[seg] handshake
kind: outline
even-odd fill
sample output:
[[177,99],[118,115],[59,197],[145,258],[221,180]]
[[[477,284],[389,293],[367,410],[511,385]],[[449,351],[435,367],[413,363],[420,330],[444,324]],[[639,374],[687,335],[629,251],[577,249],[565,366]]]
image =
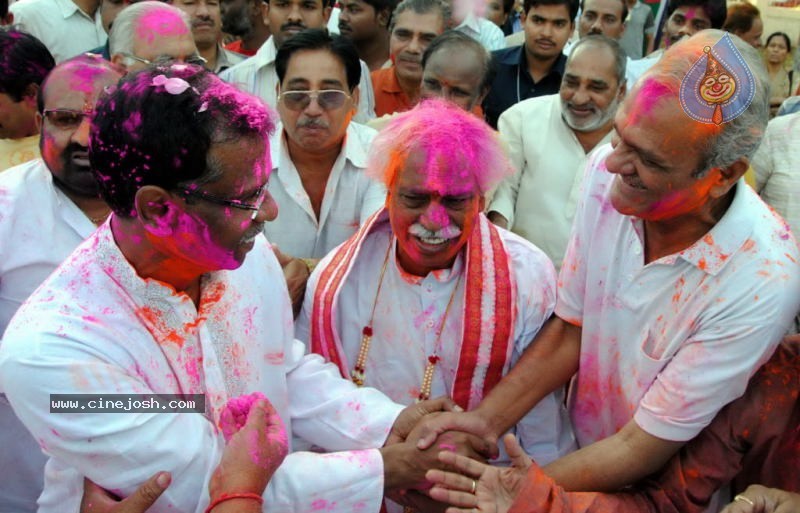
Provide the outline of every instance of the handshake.
[[[424,511],[444,511],[446,505],[431,499],[429,492],[434,483],[425,477],[432,470],[454,470],[444,461],[453,462],[452,455],[439,455],[444,452],[457,454],[469,459],[484,462],[497,456],[497,436],[492,433],[487,422],[474,412],[466,413],[449,398],[443,397],[408,406],[398,416],[384,445],[379,449],[383,458],[385,495],[400,504]],[[288,452],[287,435],[280,417],[266,398],[260,392],[232,399],[220,415],[220,427],[226,442],[222,457],[209,482],[210,505],[206,512],[221,513],[232,512],[246,513],[262,511],[262,496],[270,479]],[[89,481],[85,482],[81,513],[144,513],[169,486],[172,477],[166,472],[159,472],[123,501]],[[476,483],[472,480],[473,491]]]

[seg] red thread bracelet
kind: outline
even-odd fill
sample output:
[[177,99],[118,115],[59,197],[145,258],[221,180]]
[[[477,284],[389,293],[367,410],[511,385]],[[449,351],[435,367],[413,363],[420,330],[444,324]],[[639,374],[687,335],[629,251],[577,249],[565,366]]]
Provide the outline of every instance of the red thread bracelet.
[[221,503],[227,501],[227,500],[244,498],[249,499],[256,500],[259,504],[263,504],[264,501],[262,496],[258,494],[254,493],[233,493],[231,494],[221,494],[218,498],[211,502],[209,506],[206,508],[205,513],[211,513],[212,510]]

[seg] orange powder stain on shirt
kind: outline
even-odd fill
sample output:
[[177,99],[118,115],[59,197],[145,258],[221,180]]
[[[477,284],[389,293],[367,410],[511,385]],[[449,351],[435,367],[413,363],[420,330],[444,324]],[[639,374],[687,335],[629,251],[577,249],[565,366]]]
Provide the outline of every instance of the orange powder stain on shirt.
[[147,305],[136,310],[137,317],[143,321],[148,330],[160,344],[173,343],[182,348],[184,343],[184,339],[177,331],[166,326],[158,313]]

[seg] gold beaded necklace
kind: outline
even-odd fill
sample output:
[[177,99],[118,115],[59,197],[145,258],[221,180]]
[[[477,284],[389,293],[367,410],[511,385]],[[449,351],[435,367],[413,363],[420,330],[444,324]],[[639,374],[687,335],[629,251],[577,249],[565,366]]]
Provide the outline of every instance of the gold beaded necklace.
[[[370,347],[373,334],[373,323],[375,310],[377,305],[394,238],[390,237],[389,245],[386,252],[381,271],[378,285],[372,307],[369,323],[362,328],[362,337],[356,362],[351,373],[352,381],[359,387],[364,385],[366,373],[366,362]],[[417,401],[423,401],[430,398],[433,376],[435,368],[440,359],[438,353],[442,333],[453,301],[460,284],[462,273],[460,273],[437,331],[433,354],[428,356]]]

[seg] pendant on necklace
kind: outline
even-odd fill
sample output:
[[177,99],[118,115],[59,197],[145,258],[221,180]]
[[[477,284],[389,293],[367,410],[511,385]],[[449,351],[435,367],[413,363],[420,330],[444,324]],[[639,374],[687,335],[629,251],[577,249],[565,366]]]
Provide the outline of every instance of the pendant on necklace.
[[435,368],[440,358],[440,357],[434,354],[428,357],[428,362],[426,365],[423,376],[422,385],[417,400],[417,402],[428,400],[430,398],[433,376]]
[[357,359],[351,374],[352,381],[359,387],[363,386],[365,381],[366,361],[370,346],[373,331],[371,326],[364,326],[362,333],[362,338]]

